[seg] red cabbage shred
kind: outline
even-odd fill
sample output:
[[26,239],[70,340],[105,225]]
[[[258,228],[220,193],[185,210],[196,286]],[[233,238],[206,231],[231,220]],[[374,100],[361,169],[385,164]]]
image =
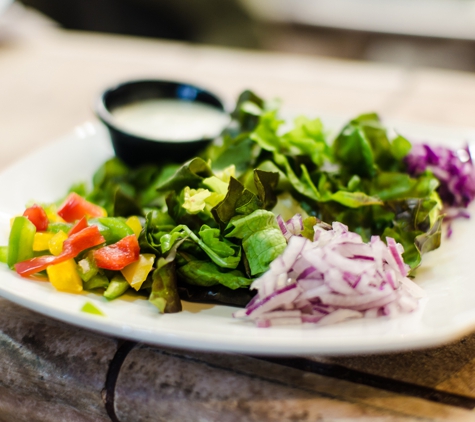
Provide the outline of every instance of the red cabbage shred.
[[439,179],[440,183],[438,190],[441,199],[446,207],[466,208],[475,197],[475,172],[471,155],[468,147],[454,151],[448,148],[440,146],[435,147],[424,144],[414,144],[410,152],[406,157],[405,160],[409,174],[416,176],[426,171],[430,171]]

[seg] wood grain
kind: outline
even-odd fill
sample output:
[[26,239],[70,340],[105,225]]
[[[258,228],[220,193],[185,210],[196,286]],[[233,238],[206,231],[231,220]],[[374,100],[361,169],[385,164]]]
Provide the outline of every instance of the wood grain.
[[41,422],[65,420],[73,422],[104,422],[109,420],[103,404],[102,395],[109,364],[116,351],[117,341],[91,332],[61,323],[18,306],[4,299],[0,300],[0,420],[20,422]]

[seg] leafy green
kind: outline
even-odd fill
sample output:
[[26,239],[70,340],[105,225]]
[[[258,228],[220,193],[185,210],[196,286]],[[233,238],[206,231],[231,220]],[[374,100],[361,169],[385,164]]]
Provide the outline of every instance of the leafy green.
[[157,190],[161,191],[180,190],[186,187],[197,188],[204,178],[212,176],[213,172],[207,163],[201,158],[197,157],[183,164],[172,176],[157,187]]
[[162,253],[168,252],[178,240],[185,238],[189,238],[198,244],[201,248],[215,264],[221,267],[234,269],[239,265],[241,257],[241,250],[239,246],[233,244],[226,239],[222,239],[218,229],[213,229],[205,225],[201,227],[198,237],[191,229],[184,225],[181,225],[176,227],[171,231],[160,238],[161,250]]
[[241,182],[231,176],[228,188],[228,191],[223,201],[213,208],[211,212],[215,220],[220,226],[223,229],[231,219],[233,217],[237,214],[248,214],[260,208],[261,203],[257,195],[256,195],[246,188],[244,186]]
[[[441,240],[441,203],[436,190],[440,182],[429,171],[413,178],[407,174],[404,159],[411,149],[411,143],[401,135],[391,138],[377,113],[367,113],[353,118],[332,140],[320,119],[300,116],[288,124],[280,117],[277,104],[265,101],[250,90],[240,95],[232,115],[232,124],[201,155],[180,165],[174,164],[129,169],[116,158],[106,161],[94,175],[92,189],[83,183],[75,184],[72,189],[106,209],[109,217],[93,219],[90,224],[96,224],[108,243],[114,243],[132,232],[122,217],[139,216],[142,226],[139,241],[141,252],[157,255],[156,268],[143,284],[141,290],[149,295],[149,301],[162,312],[177,312],[180,308],[178,292],[191,287],[202,293],[203,289],[212,292],[224,291],[223,298],[230,304],[230,290],[248,293],[248,287],[284,250],[287,244],[276,221],[276,212],[287,219],[296,213],[302,214],[303,224],[302,236],[313,241],[315,225],[340,221],[368,241],[372,235],[391,236],[405,247],[404,260],[414,269],[420,264],[423,254],[438,247]],[[82,258],[81,274],[86,289],[105,288],[104,296],[110,300],[121,295],[130,287],[120,273],[100,270],[91,265],[86,253]],[[49,231],[69,230],[70,225],[50,224]]]
[[236,289],[249,286],[253,280],[246,277],[238,270],[234,270],[226,271],[214,264],[213,262],[200,260],[190,260],[184,265],[180,266],[177,270],[179,277],[189,284],[203,286],[211,286],[221,284],[231,289]]
[[242,240],[242,245],[249,264],[251,275],[255,276],[267,270],[270,263],[282,253],[286,246],[286,241],[278,225],[274,213],[262,209],[254,211],[252,214],[245,216],[237,216],[230,221],[228,228],[230,230],[225,236],[229,238],[234,237]]
[[105,208],[109,216],[121,216],[125,217],[133,215],[145,215],[144,209],[151,206],[163,206],[165,203],[165,195],[157,195],[156,187],[160,184],[176,170],[176,165],[172,164],[160,167],[148,166],[131,170],[116,157],[105,162],[96,172],[93,177],[93,185],[91,190],[84,193],[87,199]]
[[175,267],[174,263],[170,262],[162,267],[155,270],[152,275],[152,281],[151,292],[149,297],[149,301],[158,308],[161,313],[171,313],[180,312],[182,308],[177,289],[177,285]]

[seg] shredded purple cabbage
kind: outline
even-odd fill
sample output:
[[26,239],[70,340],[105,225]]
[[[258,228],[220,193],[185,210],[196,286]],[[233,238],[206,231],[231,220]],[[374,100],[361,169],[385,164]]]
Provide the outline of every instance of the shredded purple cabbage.
[[467,207],[471,201],[475,198],[475,172],[470,152],[468,147],[454,151],[448,148],[440,146],[434,147],[424,144],[413,144],[411,151],[405,159],[407,167],[408,173],[415,176],[420,174],[427,170],[431,171],[440,181],[440,187],[437,189],[441,199],[446,207]]

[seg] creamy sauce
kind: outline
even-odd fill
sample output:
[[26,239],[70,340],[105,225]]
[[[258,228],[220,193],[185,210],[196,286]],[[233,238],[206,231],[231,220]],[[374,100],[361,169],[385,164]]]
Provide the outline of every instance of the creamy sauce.
[[180,142],[210,138],[214,138],[219,135],[224,128],[229,122],[229,117],[225,112],[204,103],[184,101],[172,99],[151,99],[125,105],[113,110],[112,114],[118,125],[123,129],[133,134],[151,139]]

